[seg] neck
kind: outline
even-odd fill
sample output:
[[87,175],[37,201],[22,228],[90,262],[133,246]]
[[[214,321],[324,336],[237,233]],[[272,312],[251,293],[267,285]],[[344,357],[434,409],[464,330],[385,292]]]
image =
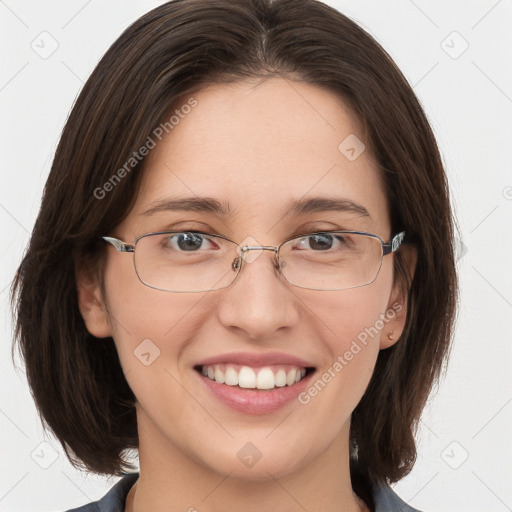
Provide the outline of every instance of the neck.
[[233,512],[241,510],[248,512],[258,512],[262,510],[278,510],[282,512],[294,512],[300,510],[311,512],[359,512],[369,510],[353,491],[350,478],[349,463],[349,425],[344,428],[326,450],[308,464],[288,473],[276,475],[277,471],[266,470],[257,478],[250,479],[237,477],[234,472],[221,474],[185,453],[162,437],[155,425],[140,418],[139,425],[139,452],[140,476],[127,497],[125,512],[163,512],[171,509],[192,512]]

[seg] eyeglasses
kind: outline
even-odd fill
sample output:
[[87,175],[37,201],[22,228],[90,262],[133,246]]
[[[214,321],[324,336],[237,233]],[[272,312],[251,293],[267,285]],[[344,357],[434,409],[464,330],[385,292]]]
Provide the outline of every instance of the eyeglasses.
[[[265,250],[273,251],[273,261],[281,276],[292,285],[305,289],[329,291],[349,289],[369,285],[376,279],[381,267],[383,256],[395,252],[404,241],[405,232],[396,233],[389,242],[385,242],[377,235],[363,232],[342,230],[317,232],[294,236],[277,246],[241,245],[223,236],[194,231],[172,231],[149,233],[138,237],[133,245],[111,237],[101,237],[119,252],[134,253],[134,265],[137,276],[144,285],[159,290],[171,292],[202,292],[227,288],[241,272],[243,262],[251,263]],[[260,251],[251,255],[250,251]]]

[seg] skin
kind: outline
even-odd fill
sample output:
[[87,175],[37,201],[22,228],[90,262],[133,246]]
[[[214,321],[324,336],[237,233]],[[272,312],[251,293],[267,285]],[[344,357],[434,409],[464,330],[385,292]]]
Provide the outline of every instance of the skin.
[[[394,284],[393,255],[385,256],[377,279],[368,286],[342,291],[319,291],[296,288],[279,277],[268,250],[244,268],[231,287],[206,293],[167,293],[147,287],[138,280],[133,265],[133,255],[120,253],[110,246],[104,268],[105,296],[95,278],[84,269],[78,272],[79,303],[88,330],[97,337],[113,336],[127,380],[137,398],[137,412],[140,446],[140,478],[128,496],[126,511],[198,510],[202,512],[279,510],[285,512],[305,510],[312,512],[368,510],[352,491],[349,472],[349,419],[369,383],[379,351],[398,341],[406,318],[406,301]],[[377,234],[386,242],[390,236],[389,206],[380,175],[368,149],[351,162],[337,148],[350,133],[364,140],[359,121],[338,96],[321,88],[278,78],[208,87],[194,95],[198,104],[149,154],[141,189],[133,208],[112,235],[132,244],[140,234],[167,229],[195,229],[224,235],[238,242],[252,236],[261,245],[275,245],[292,236],[313,230],[354,229]],[[403,309],[306,406],[295,401],[272,414],[248,415],[229,409],[199,385],[193,367],[201,359],[233,351],[257,353],[276,350],[312,361],[319,375],[326,371],[363,331],[399,302]],[[232,204],[234,217],[222,219],[208,212],[159,212],[152,215],[142,215],[157,199],[204,195]],[[312,196],[345,197],[366,207],[371,217],[328,211],[287,218],[283,206],[288,200]],[[132,352],[147,338],[160,348],[160,356],[149,366],[142,365]],[[260,461],[250,468],[241,463],[236,453],[249,441],[263,454]],[[412,270],[416,264],[414,250],[406,246],[400,248]],[[395,340],[387,339],[391,330]]]

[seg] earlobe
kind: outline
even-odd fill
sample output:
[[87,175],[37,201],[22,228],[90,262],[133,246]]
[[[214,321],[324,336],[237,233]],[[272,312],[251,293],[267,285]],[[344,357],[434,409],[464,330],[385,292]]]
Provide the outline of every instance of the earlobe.
[[407,311],[407,305],[406,301],[395,301],[388,306],[385,316],[388,320],[381,332],[380,337],[380,349],[385,349],[390,347],[399,341],[405,326],[405,322]]
[[84,269],[80,269],[76,271],[76,277],[78,300],[79,309],[87,329],[93,336],[100,338],[112,337],[112,332],[105,307],[100,285],[97,279]]
[[[407,315],[409,286],[405,286],[395,275],[395,281],[388,305],[386,313],[387,322],[381,332],[380,341],[380,348],[383,349],[389,348],[398,342],[404,330]],[[415,246],[411,245],[405,245],[400,248],[401,265],[409,277],[409,282],[412,283],[414,276],[417,260],[417,251]]]

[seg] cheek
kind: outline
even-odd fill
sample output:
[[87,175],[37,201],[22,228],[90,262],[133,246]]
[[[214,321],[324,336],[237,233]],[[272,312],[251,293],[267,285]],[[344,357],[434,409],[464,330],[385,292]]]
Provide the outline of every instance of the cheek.
[[149,288],[140,282],[133,267],[133,263],[129,259],[111,266],[105,271],[105,282],[110,318],[113,326],[114,340],[125,377],[142,409],[162,415],[162,404],[174,403],[176,410],[185,410],[188,405],[180,383],[180,355],[186,348],[190,340],[194,338],[195,330],[201,323],[202,309],[200,303],[200,294],[172,294]]
[[[336,292],[324,292],[305,299],[315,323],[315,330],[321,334],[327,352],[322,367],[312,385],[299,400],[303,405],[316,402],[317,413],[321,414],[320,409],[325,408],[324,414],[328,414],[328,408],[334,406],[330,414],[340,415],[340,421],[344,421],[359,402],[371,378],[380,348],[380,337],[386,335],[386,324],[394,318],[394,310],[387,310],[392,287],[392,266],[383,262],[383,266],[376,281],[369,286]],[[321,394],[323,398],[319,400],[315,398]]]
[[363,348],[367,346],[378,348],[381,332],[386,333],[385,324],[391,317],[387,310],[391,293],[392,283],[392,273],[388,267],[383,267],[376,281],[370,285],[358,288],[333,292],[323,292],[315,296],[311,295],[305,301],[312,312],[311,318],[315,318],[316,328],[323,333],[323,338],[328,346],[331,357],[337,356],[352,348],[354,341]]
[[195,326],[200,325],[201,308],[198,306],[201,300],[200,294],[173,294],[153,289],[142,284],[136,275],[131,257],[125,254],[126,258],[111,258],[105,269],[105,284],[109,316],[113,328],[115,344],[124,370],[127,375],[132,372],[135,377],[142,369],[149,366],[173,367],[179,353],[183,349],[188,339],[192,339]]
[[379,352],[380,332],[376,325],[383,310],[383,301],[370,294],[351,290],[351,301],[340,300],[337,307],[325,305],[319,309],[323,312],[322,321],[329,325],[329,329],[324,328],[324,345],[327,350],[323,365],[318,370],[307,389],[298,396],[298,401],[303,412],[308,412],[304,417],[312,431],[321,431],[326,440],[334,438],[347,422],[360,401],[371,379]]

